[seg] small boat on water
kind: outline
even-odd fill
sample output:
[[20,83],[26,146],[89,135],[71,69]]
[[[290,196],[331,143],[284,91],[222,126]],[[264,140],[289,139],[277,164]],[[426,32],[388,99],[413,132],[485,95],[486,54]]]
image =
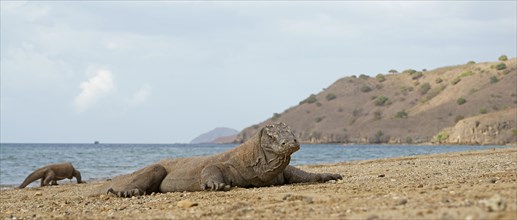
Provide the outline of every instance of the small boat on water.
[[97,141],[94,141],[94,144],[99,144],[101,142]]

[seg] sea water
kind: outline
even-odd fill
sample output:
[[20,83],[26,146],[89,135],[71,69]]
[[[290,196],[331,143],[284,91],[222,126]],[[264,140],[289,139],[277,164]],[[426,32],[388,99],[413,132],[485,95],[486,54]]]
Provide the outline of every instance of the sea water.
[[[18,185],[34,170],[47,164],[66,162],[71,162],[81,173],[84,181],[110,178],[118,175],[130,173],[165,158],[177,158],[209,155],[225,151],[236,146],[235,144],[20,144],[0,143],[0,184],[1,188]],[[300,150],[292,154],[291,165],[322,164],[359,160],[408,156],[423,154],[431,154],[504,147],[505,146],[422,146],[400,145],[353,145],[321,144],[307,145],[303,144]],[[40,185],[38,180],[30,186]]]

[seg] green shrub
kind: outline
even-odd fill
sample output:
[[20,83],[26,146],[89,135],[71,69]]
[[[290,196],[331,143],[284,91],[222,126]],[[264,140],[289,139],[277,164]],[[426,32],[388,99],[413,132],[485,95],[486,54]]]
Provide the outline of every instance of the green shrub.
[[412,69],[406,69],[408,70],[404,70],[403,73],[406,73],[411,75],[417,72],[416,70]]
[[461,81],[461,78],[459,77],[457,77],[453,79],[451,83],[453,85],[455,85]]
[[423,74],[422,72],[416,72],[412,74],[411,75],[413,80],[415,80],[420,78],[424,75]]
[[372,91],[372,88],[368,87],[370,86],[364,85],[361,87],[361,91],[365,93],[368,92]]
[[468,64],[475,64],[477,62],[473,61],[468,61],[467,65]]
[[449,135],[447,133],[442,131],[443,132],[439,132],[436,136],[436,138],[439,142],[443,142],[448,139]]
[[400,88],[400,92],[404,94],[407,94],[405,93],[410,92],[414,90],[414,88],[409,86],[410,87],[406,86],[401,86]]
[[509,58],[505,55],[501,55],[498,59],[500,61],[507,61],[508,59]]
[[427,92],[431,89],[431,85],[429,83],[425,83],[421,85],[419,89],[419,92],[423,95],[427,94]]
[[315,120],[316,123],[318,123],[322,121],[324,118],[325,120],[325,116],[320,116],[322,117],[317,117]]
[[466,71],[462,73],[461,72],[460,77],[466,77],[474,75],[475,74],[471,71]]
[[507,67],[505,63],[500,63],[498,64],[494,67],[498,70],[502,70],[507,68],[505,67]]
[[444,81],[440,78],[438,78],[434,81],[438,84],[442,82]]
[[480,111],[481,114],[486,114],[488,112],[486,108],[481,108]]
[[384,75],[379,73],[380,74],[376,75],[376,78],[378,82],[384,82],[386,79]]
[[464,105],[462,104],[466,103],[466,99],[465,99],[461,97],[462,98],[458,98],[457,100],[457,104],[460,105]]
[[304,103],[310,104],[314,103],[318,101],[316,97],[317,96],[313,94],[312,93],[309,97],[299,103],[300,105],[302,104],[306,104]]
[[362,74],[358,77],[361,79],[366,79],[370,78],[368,75]]
[[384,96],[379,96],[375,98],[375,105],[378,106],[384,106],[388,101],[390,99]]
[[389,70],[390,75],[391,74],[395,74],[399,72],[398,71],[394,69],[393,69]]
[[490,76],[490,83],[493,83],[491,84],[496,83],[498,82],[498,78],[496,76],[492,76],[491,78]]
[[332,93],[330,93],[326,95],[327,102],[328,101],[330,101],[336,98],[336,95]]
[[397,118],[406,118],[408,117],[408,113],[404,110],[397,112],[395,116]]
[[274,121],[280,118],[281,114],[277,113],[274,113],[272,119]]

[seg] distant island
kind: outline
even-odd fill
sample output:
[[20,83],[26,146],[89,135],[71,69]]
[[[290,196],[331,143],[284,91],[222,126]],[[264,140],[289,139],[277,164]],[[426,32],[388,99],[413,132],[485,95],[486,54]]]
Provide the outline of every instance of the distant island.
[[191,144],[210,143],[222,144],[227,143],[233,143],[239,131],[236,130],[231,128],[222,127],[218,127],[208,132],[202,134],[195,138],[190,142]]
[[420,70],[408,69],[400,71],[392,69],[384,73],[369,75],[360,74],[342,78],[320,92],[310,95],[296,106],[290,108],[280,113],[274,113],[272,117],[258,124],[246,128],[237,135],[236,142],[244,142],[266,124],[282,121],[290,125],[302,143],[367,143],[413,144],[420,143],[453,144],[505,144],[517,142],[517,58],[509,59],[503,54],[498,61],[479,63],[471,61],[461,65],[444,67],[431,70]]

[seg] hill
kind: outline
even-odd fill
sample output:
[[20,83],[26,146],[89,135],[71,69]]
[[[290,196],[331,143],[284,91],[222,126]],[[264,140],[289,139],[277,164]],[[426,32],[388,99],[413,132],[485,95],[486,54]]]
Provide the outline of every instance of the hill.
[[208,132],[202,134],[195,138],[190,142],[191,144],[206,143],[226,143],[231,142],[235,139],[231,137],[234,136],[239,133],[238,132],[237,130],[229,128],[221,127],[212,130]]
[[[236,142],[243,142],[266,124],[282,121],[290,125],[297,136],[302,143],[429,143],[444,128],[453,127],[460,121],[476,116],[490,113],[491,117],[486,120],[491,120],[504,111],[517,116],[517,59],[510,60],[480,63],[470,62],[466,64],[440,68],[429,71],[406,70],[400,73],[391,69],[389,74],[379,74],[374,77],[364,75],[341,78],[321,92],[311,95],[297,105],[258,124],[246,128],[237,135]],[[510,124],[504,128],[513,132],[513,142],[515,142],[515,120],[510,120]],[[485,143],[505,143],[509,140],[501,141],[496,138]]]

